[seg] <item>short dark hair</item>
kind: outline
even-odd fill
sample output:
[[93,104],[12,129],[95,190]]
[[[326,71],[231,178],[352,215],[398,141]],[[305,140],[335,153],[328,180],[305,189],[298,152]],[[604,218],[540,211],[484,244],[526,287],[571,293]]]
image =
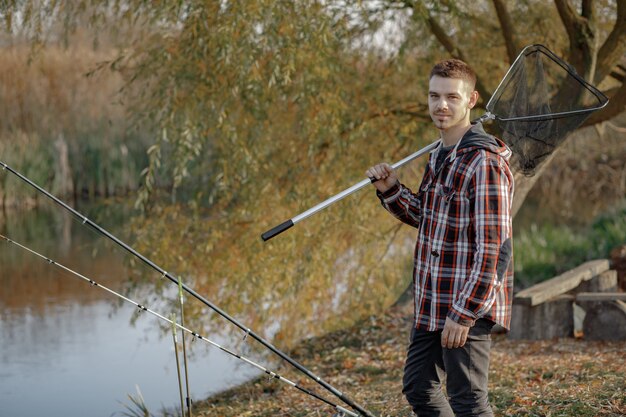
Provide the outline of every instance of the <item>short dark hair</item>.
[[475,72],[468,64],[461,60],[457,59],[449,59],[438,62],[431,71],[429,79],[436,75],[445,78],[453,78],[462,79],[468,82],[473,90],[475,86],[477,78]]

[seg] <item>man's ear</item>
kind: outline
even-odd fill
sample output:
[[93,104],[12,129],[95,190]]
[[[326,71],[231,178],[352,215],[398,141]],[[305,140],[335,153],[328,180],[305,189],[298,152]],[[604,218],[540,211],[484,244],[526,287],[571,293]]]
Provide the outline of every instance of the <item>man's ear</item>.
[[475,90],[470,93],[470,97],[468,105],[471,110],[476,104],[479,98],[479,94],[478,91]]

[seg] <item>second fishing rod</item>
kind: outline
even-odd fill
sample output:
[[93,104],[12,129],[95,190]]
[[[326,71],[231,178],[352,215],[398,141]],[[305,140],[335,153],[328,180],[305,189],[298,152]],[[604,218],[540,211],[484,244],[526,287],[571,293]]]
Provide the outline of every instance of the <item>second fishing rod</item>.
[[368,417],[374,417],[374,415],[370,412],[302,365],[234,318],[188,286],[180,281],[174,276],[109,232],[25,176],[2,161],[0,161],[0,166],[2,170],[7,171],[14,175],[68,211],[84,224],[90,227],[100,234],[106,237],[131,254],[156,271],[163,277],[167,278],[174,283],[181,286],[183,290],[198,300],[243,331],[248,335],[295,368],[324,388],[363,416]]
[[[177,323],[174,315],[169,319],[165,316],[132,299],[125,296],[103,285],[84,275],[79,273],[56,261],[28,247],[5,236],[0,233],[0,239],[9,243],[44,260],[50,264],[66,272],[87,282],[92,286],[103,290],[135,306],[142,312],[147,312],[171,325],[173,329],[175,347],[177,344],[177,330],[180,329],[183,335],[187,333],[197,339],[204,341],[217,348],[229,355],[249,364],[265,373],[272,379],[276,379],[324,403],[333,407],[337,411],[337,415],[344,416],[358,417],[358,415],[330,401],[314,392],[307,389],[277,373],[272,371],[257,363],[213,341],[186,327],[181,323]],[[182,384],[177,349],[175,348],[181,403],[181,410],[184,410],[184,404],[182,390]]]

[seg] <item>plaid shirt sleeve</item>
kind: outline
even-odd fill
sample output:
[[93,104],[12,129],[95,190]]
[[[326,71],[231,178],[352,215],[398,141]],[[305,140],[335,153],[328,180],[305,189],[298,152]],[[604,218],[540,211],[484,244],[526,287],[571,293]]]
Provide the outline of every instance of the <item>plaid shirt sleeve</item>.
[[376,191],[377,195],[385,209],[389,211],[392,215],[401,221],[418,229],[420,223],[421,211],[419,197],[408,188],[399,182],[383,193]]
[[468,278],[457,295],[448,313],[448,317],[461,324],[472,325],[476,319],[486,314],[492,307],[502,284],[501,279],[498,275],[499,260],[501,256],[508,256],[505,249],[510,245],[511,227],[511,216],[510,211],[512,199],[511,190],[511,179],[507,174],[507,169],[499,164],[503,163],[497,158],[488,157],[482,158],[470,182],[469,190],[470,208],[470,215],[475,231],[475,249],[472,267]]

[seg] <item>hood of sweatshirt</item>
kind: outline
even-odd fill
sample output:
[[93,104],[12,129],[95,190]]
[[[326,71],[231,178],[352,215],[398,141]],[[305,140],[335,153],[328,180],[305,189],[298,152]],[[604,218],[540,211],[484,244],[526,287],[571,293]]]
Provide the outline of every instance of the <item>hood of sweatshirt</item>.
[[[452,150],[445,159],[452,161],[459,155],[479,149],[483,149],[499,155],[507,161],[511,158],[512,152],[508,146],[501,140],[485,132],[481,123],[474,123]],[[439,151],[443,148],[443,143],[439,143],[441,144],[431,152],[431,163],[436,162]]]

